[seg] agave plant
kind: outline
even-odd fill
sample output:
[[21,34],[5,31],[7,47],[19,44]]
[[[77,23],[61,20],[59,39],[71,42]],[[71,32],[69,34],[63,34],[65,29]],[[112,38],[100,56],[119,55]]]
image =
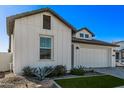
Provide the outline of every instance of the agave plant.
[[23,71],[23,75],[29,77],[33,77],[33,70],[35,69],[29,66],[26,67],[24,67],[22,71]]
[[42,80],[46,78],[45,77],[49,75],[51,73],[53,73],[51,72],[55,69],[51,66],[49,67],[44,67],[42,68],[38,67],[40,68],[35,68],[33,71],[34,75],[36,76],[38,80]]

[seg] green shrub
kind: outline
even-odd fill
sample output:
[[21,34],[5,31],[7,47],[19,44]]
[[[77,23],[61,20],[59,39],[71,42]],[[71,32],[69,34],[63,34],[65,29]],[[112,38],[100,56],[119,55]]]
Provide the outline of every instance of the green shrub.
[[65,66],[59,65],[58,65],[54,67],[54,69],[51,74],[48,75],[48,77],[54,77],[61,76],[65,75],[67,71]]
[[34,76],[33,71],[35,69],[28,66],[26,67],[24,67],[22,71],[23,71],[23,75],[29,77],[33,77]]
[[85,71],[83,67],[81,66],[77,66],[79,67],[76,67],[72,69],[71,69],[70,73],[73,75],[84,75]]

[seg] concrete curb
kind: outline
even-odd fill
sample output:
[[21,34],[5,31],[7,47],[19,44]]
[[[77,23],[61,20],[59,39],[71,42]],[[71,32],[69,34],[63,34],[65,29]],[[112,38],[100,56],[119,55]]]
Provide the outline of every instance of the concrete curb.
[[63,88],[61,86],[57,84],[54,80],[52,80],[53,84],[58,88]]
[[54,81],[55,80],[68,79],[75,78],[86,77],[99,76],[105,76],[103,75],[94,75],[90,76],[79,76],[67,77],[60,78],[56,78],[52,80],[53,84],[58,88],[63,88],[61,86]]
[[78,78],[83,77],[87,77],[100,76],[105,76],[105,74],[103,75],[97,75],[85,76],[78,76],[68,77],[56,78],[52,80],[58,80],[65,79]]

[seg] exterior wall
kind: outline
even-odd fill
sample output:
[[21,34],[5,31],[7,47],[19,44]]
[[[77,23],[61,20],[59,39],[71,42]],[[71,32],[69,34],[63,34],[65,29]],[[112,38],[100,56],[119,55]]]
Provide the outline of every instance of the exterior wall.
[[[101,63],[100,62],[100,61],[105,62],[106,60],[107,59],[99,60],[101,59],[97,59],[100,55],[105,56],[107,57],[108,63],[108,67],[115,67],[115,59],[114,61],[115,57],[116,56],[112,56],[112,50],[113,52],[112,47],[103,46],[95,45],[85,44],[73,43],[74,47],[74,66],[78,66],[81,65],[83,61],[84,60],[88,60],[87,59],[91,61],[89,62],[96,61],[92,63],[94,64],[91,64],[92,67],[102,67]],[[94,53],[93,54],[89,54],[92,55],[93,55],[91,59],[90,57],[92,56],[88,57],[90,56],[83,53],[82,51],[81,53],[81,48],[85,48],[85,52],[86,52],[90,53],[88,52],[93,50],[90,49],[93,49]],[[95,50],[97,51],[106,52],[107,52],[107,56],[105,53],[102,54],[99,52],[101,54],[97,54],[96,55]],[[85,67],[90,67],[88,65],[85,65]],[[79,47],[79,49],[76,49],[76,47]],[[86,62],[85,62],[83,64],[87,63],[86,64],[88,63]],[[82,59],[83,57],[83,60],[80,60]],[[107,51],[104,51],[105,50]],[[106,55],[103,55],[104,54]]]
[[[74,36],[74,37],[79,38],[83,39],[82,38],[81,36],[80,38],[80,33],[87,34],[89,35],[89,38],[87,39],[92,39],[92,37],[91,32],[90,34],[87,30],[83,29],[82,31],[77,32]],[[86,39],[88,38],[83,38]]]
[[116,57],[115,51],[114,53],[115,48],[111,48],[112,58],[112,67],[115,67],[116,65],[116,60],[115,55]]
[[124,49],[124,42],[121,42],[116,44],[121,46],[119,47],[117,47],[116,50],[119,50]]
[[[14,45],[13,67],[14,73],[19,74],[20,74],[23,68],[23,67],[27,66],[40,67],[46,66],[61,65],[66,65],[67,69],[69,70],[71,67],[71,37],[72,39],[71,33],[72,33],[70,28],[69,28],[59,20],[51,14],[47,12],[43,12],[45,13],[41,13],[33,15],[18,19],[15,20],[14,37]],[[53,36],[54,40],[54,48],[53,46],[54,55],[53,60],[40,60],[39,53],[40,55],[40,35],[46,35]],[[42,26],[43,20],[43,14],[52,16],[51,17],[51,30],[47,30],[43,29],[43,24]]]
[[12,54],[10,53],[5,53],[1,52],[0,55],[0,71],[9,71],[10,69],[10,64],[12,61]]

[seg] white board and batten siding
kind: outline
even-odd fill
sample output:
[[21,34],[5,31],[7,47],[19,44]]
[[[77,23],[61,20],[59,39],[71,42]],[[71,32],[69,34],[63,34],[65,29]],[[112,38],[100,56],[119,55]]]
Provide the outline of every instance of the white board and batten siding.
[[[80,66],[80,65],[84,67],[114,67],[115,65],[114,59],[113,59],[112,55],[112,51],[113,51],[111,47],[103,46],[95,45],[83,44],[79,44],[75,43],[74,46],[74,66]],[[76,47],[79,47],[79,49],[76,49]]]
[[0,71],[9,71],[10,69],[10,63],[12,63],[12,54],[10,53],[4,52],[0,52]]
[[[23,18],[17,19],[15,20],[14,37],[13,43],[14,48],[13,55],[14,53],[13,63],[14,73],[19,74],[17,73],[21,73],[22,69],[26,66],[40,67],[47,66],[62,65],[66,65],[67,69],[70,69],[71,67],[71,33],[72,33],[70,28],[69,28],[59,20],[51,14],[47,12],[37,14],[28,16]],[[51,60],[40,60],[40,35],[45,35],[52,36],[53,38],[53,59]],[[43,29],[43,14],[51,16],[51,30],[47,30]]]

